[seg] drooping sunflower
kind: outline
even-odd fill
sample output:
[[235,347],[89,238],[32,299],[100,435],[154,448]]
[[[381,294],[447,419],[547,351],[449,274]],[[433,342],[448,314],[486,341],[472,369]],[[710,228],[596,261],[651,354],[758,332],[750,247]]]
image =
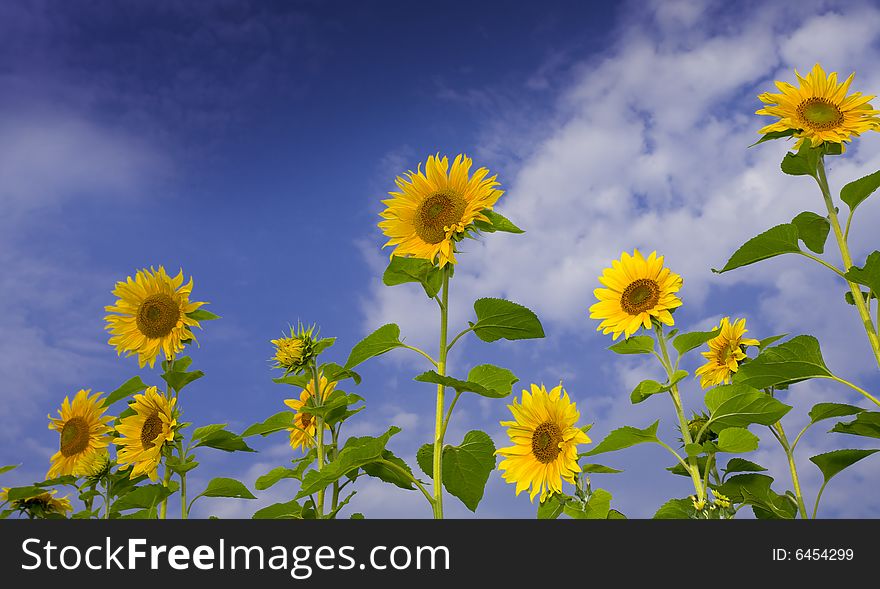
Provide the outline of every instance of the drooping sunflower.
[[767,105],[755,114],[779,117],[779,120],[762,128],[759,134],[795,130],[794,137],[799,138],[795,148],[799,148],[806,140],[814,148],[825,142],[838,143],[844,148],[846,142],[866,131],[877,130],[880,125],[879,111],[873,109],[869,102],[875,96],[856,92],[847,96],[847,92],[855,74],[853,73],[842,83],[837,83],[837,72],[827,75],[818,62],[805,79],[795,70],[800,87],[781,81],[774,82],[781,93],[762,93],[758,98]]
[[132,466],[131,478],[145,473],[153,481],[157,480],[157,470],[162,457],[163,444],[174,441],[174,430],[177,424],[173,411],[177,399],[168,399],[159,393],[156,386],[147,388],[143,394],[136,394],[130,407],[135,411],[135,415],[123,418],[115,429],[121,436],[114,441],[118,447],[117,458],[120,467]]
[[734,373],[738,371],[739,364],[746,358],[744,346],[756,346],[760,344],[758,340],[743,337],[748,330],[745,327],[746,320],[743,318],[731,323],[728,317],[724,317],[713,330],[721,328],[719,335],[708,341],[709,351],[701,353],[708,361],[695,371],[695,376],[701,376],[701,387],[705,389],[714,386],[728,383]]
[[543,385],[531,384],[531,393],[523,389],[521,405],[515,398],[513,404],[508,406],[516,421],[505,421],[500,424],[508,429],[507,433],[514,445],[496,450],[496,454],[506,457],[499,465],[505,481],[516,484],[516,495],[530,487],[530,501],[540,494],[541,501],[551,494],[562,492],[562,481],[574,482],[575,473],[579,472],[577,445],[592,441],[583,431],[575,426],[580,417],[576,404],[570,401],[567,392],[559,385],[548,392]]
[[[56,498],[55,495],[58,492],[54,489],[25,499],[16,499],[11,502],[12,509],[18,510],[26,512],[32,517],[42,518],[46,516],[59,515],[64,516],[73,510],[71,503],[68,497]],[[9,501],[8,494],[9,488],[3,488],[0,492],[0,504]]]
[[[313,446],[316,435],[316,420],[314,416],[303,409],[308,400],[315,395],[314,381],[310,380],[305,389],[302,390],[299,399],[288,399],[283,402],[295,412],[293,427],[289,428],[291,448],[305,450]],[[335,388],[337,382],[329,382],[322,373],[319,377],[320,398],[325,401]]]
[[681,288],[682,278],[663,266],[664,257],[652,252],[646,260],[636,248],[632,257],[625,251],[619,260],[613,260],[611,268],[604,269],[599,281],[607,288],[596,288],[594,294],[598,300],[589,308],[590,318],[603,320],[597,328],[605,334],[612,333],[615,341],[622,332],[627,339],[641,327],[650,328],[652,318],[671,326],[674,322],[670,311],[683,303],[675,294]]
[[109,423],[114,418],[104,415],[106,408],[98,392],[90,396],[90,389],[81,389],[74,397],[73,402],[67,396],[62,403],[58,419],[49,415],[49,428],[59,432],[60,436],[59,450],[51,458],[51,466],[45,478],[50,479],[65,475],[83,476],[89,474],[89,466],[96,456],[104,452],[111,440]]
[[172,279],[161,265],[158,270],[152,268],[139,270],[134,279],[130,275],[126,281],[118,281],[112,293],[119,298],[114,305],[105,307],[106,312],[114,313],[105,317],[107,324],[105,328],[112,334],[108,343],[116,347],[118,355],[124,353],[128,356],[137,354],[140,368],[148,363],[152,369],[161,350],[168,360],[183,350],[185,340],[195,340],[191,327],[200,327],[200,322],[187,316],[206,303],[189,301],[193,285],[192,277],[185,285],[182,270]]
[[389,193],[393,198],[381,202],[388,207],[379,215],[384,219],[378,225],[389,239],[383,247],[396,246],[391,255],[426,259],[443,267],[448,263],[456,264],[454,242],[462,237],[466,229],[475,221],[489,221],[482,211],[491,210],[503,191],[498,189],[497,174],[487,178],[489,170],[481,166],[470,176],[472,160],[463,154],[457,155],[450,169],[447,156],[428,156],[424,172],[418,167],[416,172],[410,171],[395,181],[400,191]]

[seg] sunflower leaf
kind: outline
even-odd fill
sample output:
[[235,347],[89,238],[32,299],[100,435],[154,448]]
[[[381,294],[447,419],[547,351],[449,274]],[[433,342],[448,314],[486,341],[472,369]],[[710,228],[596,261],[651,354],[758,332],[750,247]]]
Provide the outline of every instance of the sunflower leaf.
[[420,258],[393,256],[383,275],[383,282],[387,287],[412,282],[420,283],[428,297],[436,297],[442,286],[442,271],[428,260]]
[[851,465],[879,451],[880,449],[840,449],[810,457],[810,461],[817,465],[823,475],[825,484],[827,484],[832,478]]
[[680,355],[682,355],[702,345],[716,337],[721,333],[720,327],[710,331],[698,331],[686,333],[677,336],[673,341],[673,345]]
[[443,484],[449,493],[460,499],[469,510],[475,512],[484,494],[485,486],[496,463],[495,446],[489,435],[479,430],[467,432],[459,446],[445,446],[442,454],[443,458],[442,462]]
[[692,519],[696,512],[692,500],[688,498],[684,499],[672,499],[663,504],[654,514],[653,519]]
[[628,355],[631,354],[651,354],[654,350],[654,339],[649,336],[633,336],[612,345],[608,349],[618,354]]
[[545,334],[542,326],[536,314],[526,307],[507,300],[495,298],[481,298],[474,302],[474,308],[478,321],[472,325],[472,329],[479,339],[487,342],[491,342],[501,339],[513,340],[537,338],[543,338]]
[[735,427],[724,428],[720,433],[716,444],[718,452],[733,453],[738,453],[751,452],[757,450],[759,445],[759,438],[747,429]]
[[645,429],[640,429],[630,426],[626,426],[616,429],[611,432],[595,447],[591,450],[587,452],[579,454],[580,457],[591,456],[603,453],[622,449],[643,443],[660,443],[656,434],[659,423],[659,419]]
[[431,443],[424,444],[418,449],[416,457],[417,463],[421,469],[429,478],[433,478],[433,444]]
[[576,500],[570,500],[566,502],[563,511],[564,514],[574,519],[607,519],[610,509],[610,503],[613,497],[609,492],[603,489],[595,489],[589,500],[583,503]]
[[767,468],[750,461],[736,457],[730,459],[723,470],[725,478],[730,473],[760,472],[767,471]]
[[223,477],[218,477],[209,481],[207,488],[192,501],[201,497],[224,497],[246,499],[257,499],[242,482],[234,479]]
[[805,175],[814,176],[817,172],[819,158],[822,153],[821,148],[814,148],[809,145],[809,141],[804,143],[796,154],[791,152],[785,154],[781,164],[781,168],[784,173],[791,175]]
[[368,359],[385,353],[391,350],[404,345],[400,340],[400,328],[395,324],[392,323],[381,326],[353,347],[344,366],[345,369],[351,369]]
[[581,471],[585,473],[610,474],[615,474],[624,472],[625,471],[598,464],[582,464],[581,467]]
[[840,417],[858,414],[866,411],[863,408],[851,405],[839,403],[818,403],[810,410],[809,415],[811,419],[811,425],[819,421],[831,418]]
[[296,500],[292,500],[284,503],[276,503],[268,506],[257,511],[253,514],[252,519],[302,519],[302,506]]
[[489,364],[475,366],[469,373],[467,382],[452,377],[440,375],[433,370],[425,372],[415,377],[415,381],[439,384],[455,389],[458,393],[471,392],[490,398],[503,398],[511,394],[513,384],[519,380],[511,371]]
[[207,435],[196,444],[195,447],[208,447],[221,450],[228,452],[240,451],[255,452],[255,450],[248,446],[242,437],[227,430],[219,430]]
[[203,309],[198,309],[187,314],[187,317],[199,321],[206,321],[220,319],[221,317],[207,310]]
[[780,420],[792,407],[781,402],[763,392],[743,384],[732,384],[719,386],[707,392],[705,398],[706,407],[711,411],[707,424],[711,430],[719,433],[729,427],[742,428],[754,423],[770,426]]
[[361,384],[361,377],[357,372],[345,368],[335,363],[329,362],[322,364],[319,368],[319,372],[325,376],[329,382],[339,382],[351,378],[357,384]]
[[753,147],[765,142],[777,139],[790,137],[794,135],[797,131],[796,129],[787,129],[783,131],[776,131],[765,134],[759,140],[752,144],[747,147]]
[[293,425],[295,414],[291,411],[281,411],[261,422],[249,426],[241,435],[242,438],[257,435],[265,436],[274,432],[285,430]]
[[791,222],[798,230],[799,239],[812,251],[821,255],[824,251],[825,244],[830,231],[830,223],[827,218],[812,212],[806,211],[797,215]]
[[737,383],[750,386],[757,389],[790,385],[800,381],[812,378],[834,378],[832,374],[825,364],[818,341],[815,337],[807,335],[799,335],[781,344],[763,349],[757,357],[741,365],[733,380]]
[[880,171],[878,171],[858,179],[845,185],[842,189],[840,193],[841,200],[849,206],[852,213],[857,207],[880,187]]
[[797,511],[797,506],[789,496],[776,494],[771,488],[773,478],[766,475],[751,473],[735,475],[718,487],[718,492],[727,497],[735,504],[748,504],[753,506],[757,517],[760,512],[762,518],[781,519],[793,519]]
[[8,472],[20,466],[20,464],[15,464],[17,465],[7,465],[0,467],[0,474],[2,474],[6,472]]
[[880,412],[874,411],[863,411],[857,415],[855,420],[847,423],[839,422],[829,431],[833,432],[849,434],[872,438],[880,438]]
[[176,371],[163,373],[161,377],[171,386],[174,391],[179,393],[184,387],[205,375],[203,371],[199,370],[188,372],[180,372]]
[[687,377],[689,373],[684,370],[677,370],[673,375],[671,381],[662,384],[653,380],[644,380],[637,385],[632,392],[630,397],[632,404],[637,404],[649,398],[650,396],[669,391],[674,386],[683,379]]
[[783,254],[801,252],[798,243],[799,234],[797,228],[792,224],[780,224],[768,230],[749,240],[738,249],[730,258],[722,269],[711,269],[716,273],[722,273]]
[[138,487],[122,496],[112,504],[112,510],[119,512],[131,509],[148,509],[157,505],[172,493],[171,489],[160,484],[151,484]]
[[270,488],[282,479],[291,478],[297,478],[297,474],[295,470],[287,467],[280,466],[273,469],[267,473],[257,478],[255,482],[255,489],[260,491]]
[[147,385],[142,381],[140,376],[135,376],[125,382],[118,388],[112,392],[104,399],[103,406],[108,407],[118,401],[140,392],[146,389]]
[[487,222],[478,220],[474,222],[474,226],[480,231],[486,233],[492,233],[498,231],[520,234],[525,232],[508,219],[495,211],[486,209],[481,212],[490,220]]
[[540,501],[537,510],[537,519],[545,519],[549,520],[556,519],[562,514],[566,504],[572,497],[559,493],[555,493],[547,497],[544,501]]
[[846,273],[845,276],[847,280],[869,287],[875,295],[880,294],[880,251],[873,251],[867,258],[863,267],[852,266]]
[[[403,489],[410,490],[415,490],[412,480],[413,476],[410,467],[400,458],[396,456],[389,450],[386,450],[382,453],[381,460],[365,464],[361,467],[368,476],[374,477]],[[409,473],[409,477],[405,475],[404,472]]]

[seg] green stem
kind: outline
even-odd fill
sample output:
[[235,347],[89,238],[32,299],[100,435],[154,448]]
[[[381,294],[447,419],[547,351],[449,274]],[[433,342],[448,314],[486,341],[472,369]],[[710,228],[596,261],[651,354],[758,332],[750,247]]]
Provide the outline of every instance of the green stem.
[[802,251],[797,252],[803,256],[816,262],[824,266],[829,269],[842,278],[846,279],[845,274],[838,268],[815,255]]
[[445,440],[446,431],[454,408],[461,395],[461,392],[457,392],[447,411],[444,420],[441,434],[441,438]]
[[[323,469],[324,463],[324,421],[322,417],[316,416],[316,435],[317,457],[317,468],[319,472]],[[317,360],[312,362],[311,367],[314,385],[314,396],[318,408],[323,404],[322,391],[320,387],[320,379],[317,367]],[[317,508],[317,519],[323,518],[324,508],[325,489],[318,490],[316,510]]]
[[181,472],[180,475],[181,488],[180,486],[181,494],[181,515],[182,519],[188,519],[187,493],[186,476],[186,472]]
[[[693,443],[684,413],[677,385],[673,385],[669,392],[674,404],[676,413],[679,420],[680,428],[685,446]],[[687,469],[692,479],[697,496],[697,501],[704,501],[706,497],[706,492],[701,480],[697,458],[693,456],[688,456],[688,465]],[[665,369],[670,382],[672,382],[674,372],[667,348],[666,342],[661,325],[655,323],[655,330],[662,355],[664,369]]]
[[[437,393],[435,419],[435,428],[433,462],[434,489],[432,506],[435,519],[443,519],[442,465],[442,452],[445,429],[444,424],[444,396],[445,388],[443,384],[438,384]],[[449,267],[448,263],[443,269],[442,293],[440,325],[440,333],[439,352],[437,366],[437,373],[444,377],[446,373],[448,318],[449,282]]]
[[424,486],[409,472],[393,462],[385,460],[379,461],[385,466],[400,473],[406,478],[410,479],[422,493],[428,501],[429,503],[434,504],[435,500]]
[[447,351],[451,349],[453,346],[461,337],[474,330],[472,326],[465,329],[454,337],[447,347]]
[[104,476],[105,493],[104,497],[105,505],[105,512],[104,519],[110,519],[111,506],[110,497],[110,482],[109,477]]
[[[332,510],[334,513],[338,511],[338,507],[340,491],[340,484],[337,478],[333,483]],[[331,428],[333,448],[331,452],[330,461],[335,460],[338,449],[338,436],[339,432],[338,428]]]
[[[826,175],[824,161],[824,156],[820,156],[818,161],[816,179],[822,193],[828,213],[828,217],[840,251],[843,264],[844,272],[849,271],[853,265],[846,237],[841,229],[836,209],[833,202]],[[861,319],[878,366],[880,366],[880,339],[876,330],[862,294],[861,287],[857,284],[847,280],[854,300],[855,306]]]
[[405,344],[401,344],[401,347],[414,351],[425,357],[427,359],[436,367],[437,363],[431,356],[422,350],[417,347]]
[[777,421],[771,428],[776,434],[778,439],[786,454],[791,475],[793,487],[802,519],[808,519],[808,512],[803,497],[796,465],[793,454],[793,449],[789,444],[781,421]]
[[827,478],[821,486],[818,492],[816,500],[814,507],[812,520],[817,518],[817,514],[819,503],[825,488],[828,482]]
[[[172,473],[170,467],[169,469],[166,462],[162,483],[163,487],[167,488],[169,484],[171,477]],[[167,506],[168,502],[167,497],[160,503],[159,515],[159,519],[166,519],[167,513]]]
[[846,385],[850,387],[858,392],[877,405],[880,406],[880,400],[869,393],[863,389],[852,383],[842,378],[838,377],[832,374],[829,378],[836,381]]

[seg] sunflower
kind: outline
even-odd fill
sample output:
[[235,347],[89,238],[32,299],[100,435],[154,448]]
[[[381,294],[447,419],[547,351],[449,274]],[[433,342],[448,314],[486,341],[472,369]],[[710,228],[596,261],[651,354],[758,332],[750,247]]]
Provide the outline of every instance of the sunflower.
[[[303,410],[305,404],[315,393],[313,380],[310,380],[306,387],[301,393],[299,399],[288,399],[283,402],[296,412],[294,418],[294,427],[288,428],[290,435],[290,448],[305,450],[314,444],[316,433],[316,420],[313,415]],[[320,397],[323,401],[331,394],[337,382],[329,382],[322,373],[319,378]]]
[[707,388],[729,382],[733,373],[737,372],[739,365],[746,357],[744,346],[759,346],[759,340],[744,338],[744,334],[748,331],[745,327],[746,320],[743,318],[731,323],[728,317],[724,317],[713,330],[721,328],[719,335],[708,341],[709,351],[701,353],[708,361],[695,371],[695,376],[701,376],[701,388]]
[[66,396],[59,411],[59,418],[48,417],[50,421],[48,428],[59,432],[60,436],[59,450],[51,458],[51,466],[45,478],[50,479],[65,475],[81,476],[89,474],[89,464],[109,446],[111,429],[108,425],[113,418],[102,414],[106,411],[99,393],[89,396],[90,389],[82,389],[76,394],[72,402]]
[[115,429],[121,436],[114,441],[118,447],[117,459],[121,467],[132,465],[131,477],[147,474],[153,481],[157,480],[157,470],[162,457],[164,443],[174,441],[174,428],[178,425],[172,413],[177,399],[169,399],[158,393],[156,386],[146,388],[145,393],[135,395],[130,407],[135,411],[135,415],[123,418]]
[[605,334],[612,333],[615,341],[622,332],[627,339],[641,327],[650,328],[652,318],[671,326],[674,322],[670,311],[683,303],[674,294],[681,288],[682,278],[663,266],[663,256],[657,257],[653,251],[646,260],[636,248],[633,257],[624,251],[620,259],[612,262],[612,268],[605,268],[599,280],[606,288],[596,288],[593,293],[599,300],[589,308],[590,318],[603,320],[597,328]]
[[111,333],[110,344],[116,347],[118,355],[125,352],[127,356],[137,354],[140,368],[148,363],[152,369],[159,351],[163,351],[167,360],[183,350],[186,341],[195,339],[190,327],[201,327],[198,321],[188,316],[206,302],[189,302],[193,284],[192,278],[185,284],[182,270],[172,279],[161,265],[158,271],[152,268],[139,270],[133,280],[129,275],[126,281],[118,281],[112,293],[119,298],[114,305],[105,307],[106,312],[114,313],[105,317],[107,324],[105,328]]
[[489,170],[481,166],[470,177],[471,159],[461,154],[455,157],[450,171],[447,157],[428,156],[424,173],[418,168],[416,172],[408,171],[405,177],[397,177],[395,181],[400,191],[388,193],[394,198],[381,201],[388,207],[379,215],[384,219],[378,225],[389,239],[383,247],[396,246],[391,255],[426,259],[442,268],[448,263],[456,263],[453,243],[461,238],[474,221],[490,222],[482,211],[491,210],[503,191],[497,189],[497,174],[487,178]]
[[[73,510],[72,505],[68,497],[56,498],[54,495],[58,492],[54,489],[28,498],[13,500],[12,505],[13,509],[27,512],[30,517],[43,517],[56,514],[64,516]],[[0,504],[9,501],[8,496],[9,488],[3,488],[0,492]]]
[[516,495],[531,486],[530,497],[531,502],[539,493],[541,502],[549,495],[562,491],[562,480],[573,483],[575,474],[581,470],[578,464],[577,445],[591,441],[583,431],[574,426],[580,416],[575,404],[570,401],[568,395],[560,384],[548,393],[544,386],[531,384],[531,393],[523,389],[522,405],[515,399],[513,405],[507,405],[516,421],[501,422],[502,426],[508,427],[508,434],[514,446],[498,449],[495,453],[506,458],[498,465],[506,482],[516,483]]
[[300,324],[297,329],[290,327],[290,336],[270,341],[277,348],[274,355],[275,367],[285,369],[285,374],[292,373],[298,374],[305,370],[315,356],[315,345],[316,341],[315,324],[307,329]]
[[845,149],[844,143],[866,131],[877,130],[880,122],[876,115],[880,114],[867,102],[875,96],[864,96],[859,92],[846,95],[855,74],[851,74],[844,82],[838,84],[836,71],[826,75],[818,62],[805,79],[795,71],[800,87],[785,82],[775,81],[780,93],[762,93],[758,98],[768,106],[757,110],[756,114],[779,117],[778,121],[762,128],[759,133],[781,132],[795,130],[794,136],[799,138],[796,149],[808,140],[811,147],[816,147],[825,142],[838,143]]

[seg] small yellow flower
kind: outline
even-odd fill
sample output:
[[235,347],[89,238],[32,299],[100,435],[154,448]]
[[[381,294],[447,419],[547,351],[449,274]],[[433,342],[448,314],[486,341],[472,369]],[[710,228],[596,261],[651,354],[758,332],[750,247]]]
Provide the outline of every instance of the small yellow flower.
[[571,402],[567,393],[560,385],[548,392],[543,385],[531,384],[531,393],[523,389],[521,405],[516,399],[508,407],[516,421],[505,421],[500,424],[508,429],[507,433],[514,445],[496,450],[496,454],[506,457],[498,466],[505,481],[516,484],[516,495],[530,487],[530,501],[540,494],[540,501],[544,501],[549,495],[562,492],[562,480],[574,483],[576,473],[581,471],[578,461],[577,444],[591,443],[589,437],[580,429],[575,426],[580,417],[575,403]]
[[729,498],[717,492],[713,491],[714,503],[719,507],[725,509],[730,508],[731,502]]
[[489,221],[482,211],[491,210],[503,192],[495,187],[499,185],[495,175],[487,178],[489,171],[483,166],[470,175],[472,160],[463,154],[457,155],[450,169],[448,157],[428,156],[424,173],[420,165],[416,172],[411,171],[395,180],[400,192],[389,192],[393,198],[381,202],[388,207],[379,215],[384,219],[378,225],[389,239],[383,247],[395,246],[392,256],[412,257],[425,259],[442,267],[449,263],[455,264],[454,244],[475,221]]
[[757,346],[761,342],[757,340],[743,337],[748,330],[745,327],[746,320],[743,318],[731,323],[728,317],[724,317],[712,330],[721,329],[720,334],[708,342],[709,351],[701,353],[708,361],[695,371],[695,376],[701,376],[701,388],[707,388],[730,382],[733,373],[737,372],[740,363],[747,357],[744,350],[744,346]]
[[62,403],[58,418],[49,417],[50,422],[48,427],[58,432],[60,436],[59,449],[51,458],[51,465],[46,477],[50,479],[65,475],[83,476],[88,474],[88,464],[99,454],[105,451],[111,440],[109,423],[114,418],[104,415],[107,408],[103,406],[103,400],[98,392],[90,396],[90,389],[82,389],[76,394],[72,402],[67,396]]
[[675,294],[682,287],[682,278],[663,266],[664,258],[652,252],[646,260],[636,248],[633,255],[623,252],[620,260],[613,260],[611,268],[604,269],[599,281],[606,287],[594,289],[594,294],[598,301],[589,308],[590,318],[603,320],[596,329],[604,334],[612,333],[615,341],[622,333],[627,339],[642,327],[650,328],[652,318],[671,326],[674,322],[670,311],[681,305],[681,301]]
[[764,127],[760,130],[760,134],[795,130],[794,137],[799,138],[796,149],[806,142],[816,148],[824,142],[839,143],[845,150],[845,143],[864,132],[878,129],[880,125],[879,111],[873,109],[868,102],[874,95],[864,96],[859,91],[847,96],[847,92],[855,74],[851,74],[844,82],[838,84],[836,71],[827,76],[818,62],[805,79],[795,70],[800,86],[796,87],[789,83],[776,81],[776,86],[782,93],[762,93],[758,98],[767,105],[755,114],[779,117],[778,121]]
[[114,441],[118,447],[117,458],[120,467],[132,466],[131,476],[133,478],[146,473],[152,481],[158,480],[157,472],[162,456],[162,449],[165,444],[174,440],[174,429],[177,424],[172,412],[176,403],[175,397],[169,400],[158,392],[157,387],[153,386],[147,388],[144,393],[135,395],[130,407],[135,411],[135,415],[123,418],[115,429],[121,436]]
[[706,506],[706,501],[704,500],[697,500],[696,496],[692,496],[689,498],[691,498],[694,508],[698,511],[702,511]]
[[[296,412],[294,418],[294,427],[288,428],[290,435],[290,448],[305,450],[314,446],[317,430],[315,417],[303,409],[308,400],[315,395],[313,380],[310,380],[306,388],[302,390],[299,399],[288,399],[283,402]],[[327,399],[336,386],[336,382],[329,382],[322,373],[319,379],[320,397],[322,401]]]

